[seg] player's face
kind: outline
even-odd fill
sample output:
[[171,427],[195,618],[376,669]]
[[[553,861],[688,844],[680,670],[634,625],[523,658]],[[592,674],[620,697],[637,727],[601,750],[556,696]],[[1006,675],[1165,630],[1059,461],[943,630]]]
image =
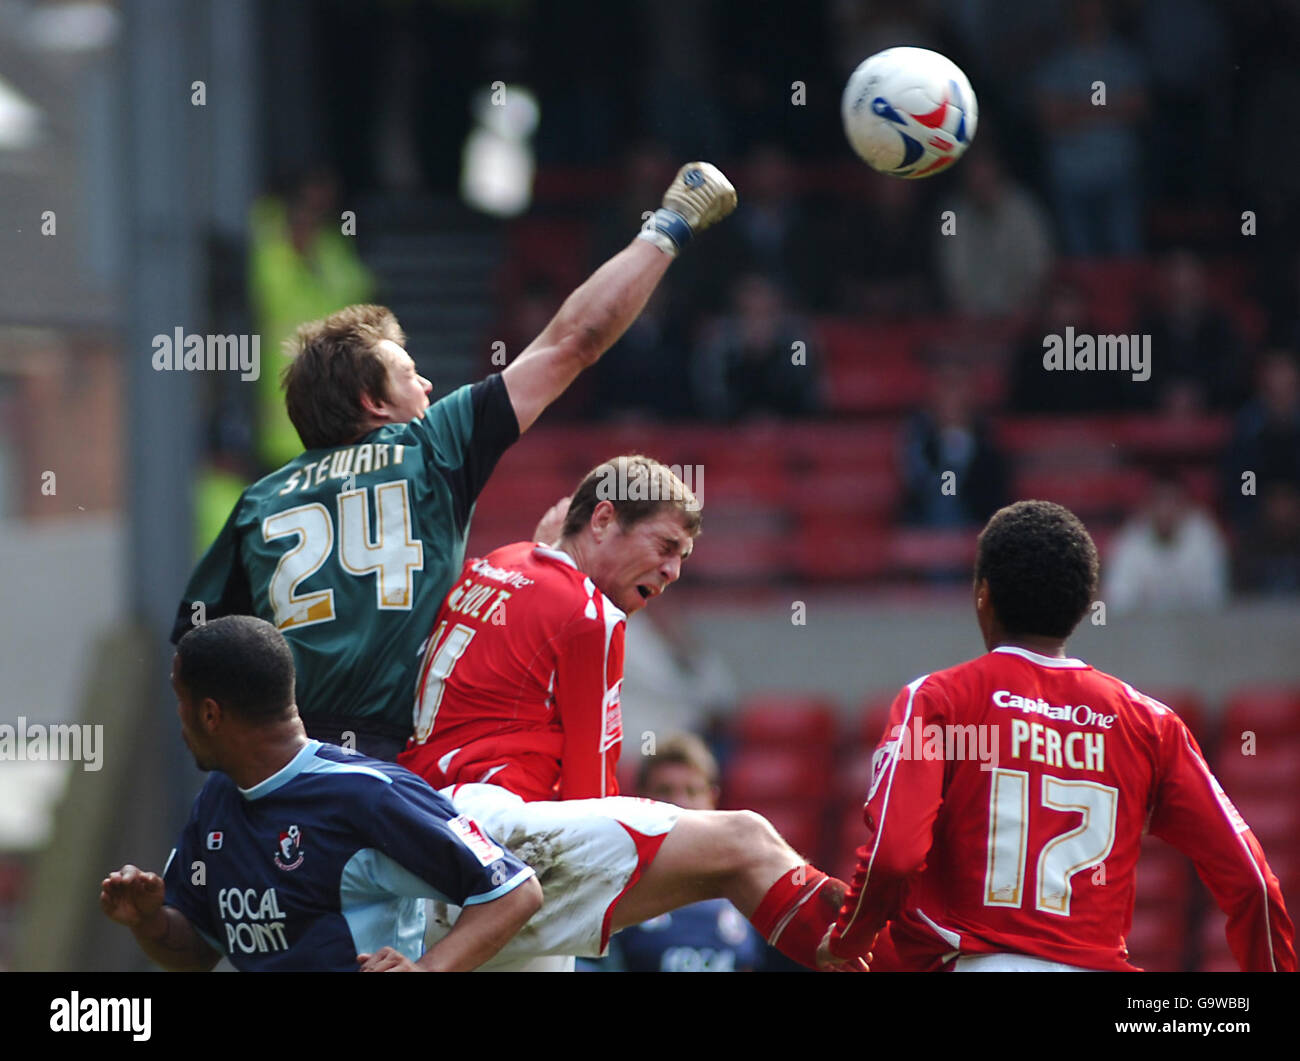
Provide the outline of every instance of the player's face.
[[614,517],[603,527],[603,535],[594,550],[592,568],[588,573],[601,592],[628,615],[640,610],[652,599],[661,593],[680,576],[682,565],[693,549],[693,540],[676,511],[668,510],[624,529]]
[[195,708],[188,691],[178,678],[178,657],[174,656],[171,671],[171,683],[178,702],[178,711],[183,739],[193,756],[197,767],[205,772],[215,768],[204,749],[204,738],[197,728]]
[[403,348],[390,340],[383,340],[376,346],[388,369],[388,398],[380,406],[393,423],[405,423],[415,419],[422,418],[429,405],[429,395],[432,389],[432,383],[418,373],[414,361]]
[[654,766],[647,775],[642,796],[676,805],[684,809],[711,810],[716,808],[716,791],[702,771],[696,767],[686,763],[669,762]]

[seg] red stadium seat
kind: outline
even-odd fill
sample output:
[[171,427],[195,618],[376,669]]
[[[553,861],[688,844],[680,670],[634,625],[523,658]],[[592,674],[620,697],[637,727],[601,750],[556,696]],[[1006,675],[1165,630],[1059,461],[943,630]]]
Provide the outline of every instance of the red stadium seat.
[[1148,493],[1149,475],[1141,469],[1123,468],[1074,468],[1057,470],[1027,470],[1017,476],[1013,488],[1016,498],[1053,501],[1066,507],[1084,519],[1101,516],[1120,516],[1134,509]]
[[873,363],[864,361],[833,364],[828,368],[828,405],[832,412],[869,414],[900,413],[920,403],[925,397],[929,386],[927,373],[920,366],[904,363]]
[[722,534],[710,523],[709,535],[696,544],[689,561],[691,580],[726,583],[771,581],[785,576],[789,567],[791,550],[787,536],[781,533],[771,532],[756,534]]
[[822,849],[824,806],[820,801],[771,801],[758,803],[747,807],[763,815],[794,850],[807,859],[815,861],[819,859]]
[[790,558],[794,573],[801,579],[839,583],[878,578],[888,570],[890,532],[861,519],[807,516],[800,520],[799,528],[791,543]]
[[858,737],[864,749],[874,749],[884,736],[885,725],[888,719],[889,710],[898,691],[874,694],[866,698],[860,707]]
[[723,791],[726,804],[733,807],[753,807],[775,801],[785,801],[815,793],[819,803],[830,782],[827,759],[815,749],[753,748],[736,751],[724,768]]
[[834,744],[837,722],[836,706],[826,698],[796,693],[766,693],[746,699],[734,716],[731,731],[735,739],[747,747],[764,746],[783,748],[811,746],[829,750]]
[[1197,966],[1199,972],[1239,972],[1240,968],[1229,947],[1226,937],[1226,918],[1216,907],[1212,906],[1206,911],[1201,924],[1198,941],[1200,952],[1200,959]]
[[1300,740],[1272,737],[1266,735],[1256,740],[1254,754],[1243,754],[1242,743],[1239,739],[1225,741],[1215,761],[1217,775],[1227,791],[1235,797],[1258,793],[1265,799],[1289,788],[1300,775]]
[[1170,845],[1156,838],[1148,836],[1143,838],[1136,874],[1135,903],[1137,907],[1178,908],[1182,917],[1186,915],[1192,893],[1191,864],[1187,858]]
[[1184,955],[1188,941],[1188,923],[1183,910],[1148,908],[1135,911],[1129,933],[1125,938],[1131,963],[1146,971],[1182,971],[1184,967]]
[[966,529],[918,529],[904,528],[895,532],[890,546],[890,564],[901,572],[924,575],[955,570],[969,570],[975,559],[976,536]]
[[888,467],[870,469],[846,467],[842,469],[810,469],[790,479],[786,494],[787,504],[802,517],[825,515],[848,516],[871,522],[886,522],[898,505],[899,485],[896,470]]
[[1225,709],[1223,730],[1225,743],[1239,738],[1242,732],[1251,731],[1258,735],[1300,737],[1300,689],[1293,687],[1262,686],[1237,690],[1229,699]]

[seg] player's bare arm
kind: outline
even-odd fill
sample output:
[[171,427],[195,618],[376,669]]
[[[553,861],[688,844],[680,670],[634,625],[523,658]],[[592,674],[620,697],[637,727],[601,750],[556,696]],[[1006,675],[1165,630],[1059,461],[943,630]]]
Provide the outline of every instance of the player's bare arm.
[[221,956],[199,936],[187,918],[179,910],[164,904],[165,887],[162,877],[129,864],[101,881],[100,907],[111,920],[130,928],[141,948],[149,958],[169,971],[209,971]]
[[363,972],[415,971],[420,972],[455,972],[472,971],[497,954],[541,907],[543,900],[542,890],[535,876],[497,899],[467,907],[449,934],[431,948],[415,963],[390,946],[372,954],[357,955]]
[[530,427],[549,404],[559,397],[582,370],[594,364],[622,335],[640,313],[678,251],[697,233],[727,216],[736,207],[736,191],[723,174],[708,163],[696,162],[683,166],[665,194],[662,206],[629,246],[609,260],[569,296],[549,324],[502,373],[522,433]]

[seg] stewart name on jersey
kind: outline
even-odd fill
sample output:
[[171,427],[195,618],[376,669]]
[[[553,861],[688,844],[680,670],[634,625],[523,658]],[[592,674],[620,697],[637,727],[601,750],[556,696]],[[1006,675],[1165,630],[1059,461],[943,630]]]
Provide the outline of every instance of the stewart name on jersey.
[[214,771],[196,799],[190,819],[164,870],[167,904],[179,910],[212,946],[243,971],[356,971],[358,955],[391,945],[413,961],[422,956],[426,897],[463,906],[492,901],[535,874],[420,779],[398,766],[311,741],[283,768],[251,789],[241,791],[227,775]]
[[430,406],[421,419],[377,429],[351,445],[308,451],[245,490],[225,526],[193,574],[180,605],[172,636],[175,642],[197,624],[228,614],[252,614],[275,624],[294,652],[298,709],[306,722],[355,718],[383,724],[404,736],[410,732],[410,701],[421,644],[463,559],[473,505],[501,454],[518,438],[518,424],[502,377],[494,375],[475,385],[462,387]]

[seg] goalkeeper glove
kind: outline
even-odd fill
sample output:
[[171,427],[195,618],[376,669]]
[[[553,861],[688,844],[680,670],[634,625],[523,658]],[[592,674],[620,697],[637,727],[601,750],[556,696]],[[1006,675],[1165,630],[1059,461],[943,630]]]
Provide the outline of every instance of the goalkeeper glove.
[[716,167],[706,162],[693,162],[682,167],[663,197],[663,205],[648,218],[637,238],[647,240],[673,257],[699,232],[727,216],[735,209],[737,198],[734,187]]

